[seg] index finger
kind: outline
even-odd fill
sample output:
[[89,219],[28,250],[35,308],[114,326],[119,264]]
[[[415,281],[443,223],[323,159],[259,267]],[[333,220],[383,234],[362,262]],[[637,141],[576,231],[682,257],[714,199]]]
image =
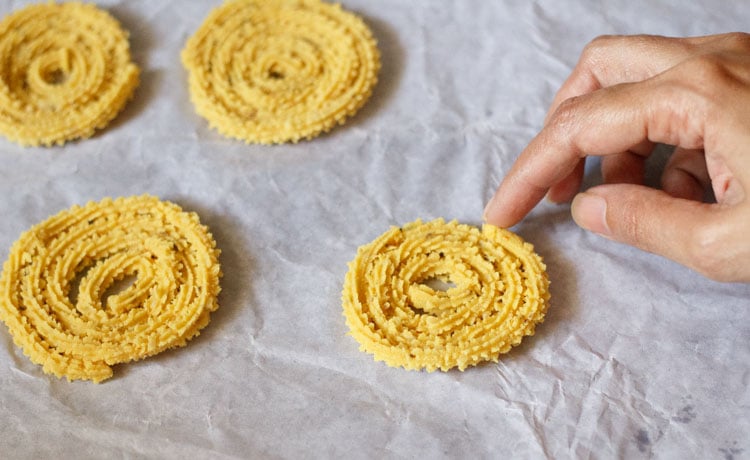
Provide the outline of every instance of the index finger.
[[591,155],[609,155],[631,150],[647,141],[664,143],[689,148],[703,148],[703,123],[689,123],[690,118],[706,111],[697,109],[702,102],[688,86],[673,86],[653,78],[641,82],[616,85],[565,101],[553,115],[550,121],[523,151],[501,184],[485,210],[485,221],[504,228],[515,225],[541,200],[549,189],[569,175],[584,156]]

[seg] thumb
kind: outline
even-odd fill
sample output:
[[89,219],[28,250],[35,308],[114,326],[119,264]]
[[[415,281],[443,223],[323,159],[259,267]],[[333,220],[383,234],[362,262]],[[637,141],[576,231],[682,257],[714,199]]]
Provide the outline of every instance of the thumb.
[[731,208],[673,197],[662,191],[639,185],[625,184],[607,184],[594,187],[576,196],[573,201],[571,211],[573,218],[579,226],[613,240],[625,243],[668,258],[691,268],[713,279],[731,281],[748,276],[743,273],[736,273],[737,263],[733,258],[737,254],[733,245],[737,242]]

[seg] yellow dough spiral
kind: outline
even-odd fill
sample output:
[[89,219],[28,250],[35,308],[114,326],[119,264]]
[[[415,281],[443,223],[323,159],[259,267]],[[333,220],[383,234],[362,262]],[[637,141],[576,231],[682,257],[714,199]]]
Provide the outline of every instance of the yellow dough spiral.
[[209,121],[210,125],[224,135],[251,143],[281,143],[312,138],[344,122],[364,105],[372,93],[380,66],[379,52],[370,30],[360,18],[337,5],[315,0],[233,0],[213,10],[199,29],[188,41],[182,53],[182,61],[189,74],[189,91],[197,112]]
[[[393,227],[372,242],[359,248],[346,276],[342,295],[344,315],[351,334],[359,343],[361,350],[373,354],[375,359],[394,367],[402,366],[407,369],[448,370],[457,366],[460,370],[483,361],[498,361],[498,355],[519,344],[524,336],[533,335],[537,323],[543,321],[549,302],[548,279],[545,266],[531,245],[510,231],[485,224],[481,229],[439,219],[425,223],[418,220],[401,228]],[[432,283],[443,283],[444,290]]]
[[[150,196],[138,196],[92,202],[63,211],[26,231],[13,245],[0,277],[0,318],[7,326],[15,342],[33,362],[42,365],[45,372],[70,379],[86,379],[99,382],[112,376],[112,365],[148,357],[169,348],[182,346],[209,323],[211,312],[218,308],[217,298],[221,273],[218,261],[219,252],[211,235],[195,213],[183,212],[179,206]],[[133,281],[129,287],[124,285],[129,278]],[[117,293],[117,282],[123,284]]]
[[0,69],[0,133],[11,140],[25,146],[62,144],[73,139],[90,137],[95,130],[105,127],[124,106],[138,84],[139,69],[131,60],[127,34],[112,16],[93,5],[77,3],[45,3],[26,7],[7,16],[0,23],[0,58],[4,62]]

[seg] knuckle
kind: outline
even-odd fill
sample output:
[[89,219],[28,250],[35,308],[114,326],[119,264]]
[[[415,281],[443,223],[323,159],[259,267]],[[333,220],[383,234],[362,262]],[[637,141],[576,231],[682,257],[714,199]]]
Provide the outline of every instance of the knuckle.
[[558,123],[563,123],[572,119],[576,117],[578,112],[581,98],[580,96],[575,96],[565,100],[560,104],[555,112],[552,117],[552,120]]
[[585,66],[590,67],[598,65],[606,55],[612,52],[611,50],[619,46],[625,39],[624,37],[615,35],[600,35],[591,40],[583,49],[581,56],[581,63]]
[[593,39],[583,48],[582,55],[584,59],[599,61],[597,58],[615,53],[619,53],[625,51],[631,51],[635,48],[660,45],[668,41],[672,41],[675,39],[667,39],[663,37],[645,34],[621,35],[606,34],[597,36]]
[[581,115],[581,107],[584,96],[576,96],[565,100],[559,105],[549,120],[549,126],[556,130],[560,134],[568,133],[576,124],[580,119]]
[[717,103],[708,92],[690,83],[682,81],[678,82],[665,82],[659,90],[660,112],[668,116],[656,117],[651,123],[649,131],[659,133],[659,140],[669,145],[677,146],[689,149],[699,149],[704,148],[705,136],[705,121],[710,114],[716,113]]
[[606,35],[600,35],[591,40],[585,47],[584,50],[590,52],[608,48],[620,38],[620,36],[614,35],[604,34]]
[[734,51],[744,52],[745,53],[750,52],[750,33],[740,32],[732,32],[730,33],[724,34],[722,38],[726,45],[727,49]]

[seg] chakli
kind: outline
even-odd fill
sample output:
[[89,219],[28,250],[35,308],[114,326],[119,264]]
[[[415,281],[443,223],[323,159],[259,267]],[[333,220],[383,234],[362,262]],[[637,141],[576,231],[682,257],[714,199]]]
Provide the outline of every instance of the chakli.
[[117,114],[131,97],[138,82],[139,70],[131,60],[127,34],[112,16],[90,4],[50,2],[26,7],[5,17],[0,24],[0,58],[4,64],[0,68],[0,133],[11,140],[25,146],[62,144],[69,140],[90,137],[96,129],[104,128]]
[[369,29],[359,17],[343,10],[339,5],[325,3],[318,0],[234,0],[213,10],[199,29],[189,40],[182,53],[182,61],[189,74],[189,91],[197,112],[209,121],[210,125],[224,135],[251,143],[280,143],[312,138],[340,124],[360,109],[370,97],[380,66],[379,52]]
[[[0,319],[7,325],[15,342],[33,362],[42,365],[45,372],[70,379],[87,379],[99,382],[112,376],[112,365],[148,357],[169,348],[182,346],[210,322],[209,314],[218,307],[220,268],[213,238],[196,214],[184,212],[176,205],[148,195],[90,203],[65,210],[28,230],[13,245],[0,277]],[[129,279],[133,283],[117,292],[112,287]]]
[[524,336],[533,335],[537,323],[543,321],[548,305],[549,283],[544,264],[531,245],[510,231],[485,224],[480,232],[477,228],[439,219],[425,223],[417,221],[400,228],[393,227],[372,242],[360,248],[347,273],[342,294],[344,314],[352,336],[359,342],[363,351],[373,354],[375,359],[394,367],[402,366],[407,369],[448,370],[457,366],[460,370],[483,361],[497,361],[499,355],[519,344]]

